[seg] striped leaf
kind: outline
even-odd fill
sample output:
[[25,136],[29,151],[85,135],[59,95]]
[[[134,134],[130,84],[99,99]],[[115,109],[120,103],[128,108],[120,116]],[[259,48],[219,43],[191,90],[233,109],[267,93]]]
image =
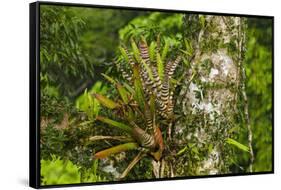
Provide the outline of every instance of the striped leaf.
[[152,72],[149,66],[147,66],[149,65],[144,62],[146,61],[142,61],[142,63],[144,67],[145,71],[144,72],[148,73],[149,78],[152,82],[154,80]]
[[154,158],[155,160],[159,161],[161,159],[164,148],[164,142],[162,136],[161,130],[160,130],[158,126],[155,131],[154,137],[157,144],[158,144],[159,148],[156,152],[151,152],[151,154]]
[[100,159],[105,158],[111,155],[112,154],[120,153],[121,152],[131,150],[137,149],[139,147],[137,143],[127,143],[123,144],[115,146],[112,147],[98,152],[94,155],[94,158],[96,158]]
[[97,116],[96,119],[104,123],[109,124],[109,126],[117,127],[118,128],[130,134],[131,134],[133,129],[129,126],[120,122],[115,121],[105,117],[99,116]]

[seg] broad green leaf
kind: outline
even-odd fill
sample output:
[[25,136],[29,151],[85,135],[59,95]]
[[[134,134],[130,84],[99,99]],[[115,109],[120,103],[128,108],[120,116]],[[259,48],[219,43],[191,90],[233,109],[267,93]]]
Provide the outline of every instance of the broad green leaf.
[[164,67],[161,57],[159,53],[158,52],[156,56],[157,60],[157,68],[158,74],[161,80],[163,80],[164,74]]
[[54,155],[51,155],[51,159],[46,160],[44,159],[40,160],[41,166],[41,171],[40,171],[42,179],[42,184],[45,185],[67,184],[72,183],[80,183],[80,178],[79,167],[68,160],[64,160]]
[[249,152],[249,147],[242,144],[233,139],[229,138],[227,138],[226,141],[228,144],[233,145],[242,150],[246,152]]
[[104,106],[111,109],[114,109],[120,106],[119,104],[113,101],[102,95],[98,94],[93,94],[96,99]]
[[126,144],[122,144],[120,145],[114,146],[110,148],[97,152],[94,157],[97,158],[101,158],[99,159],[104,158],[109,156],[109,155],[125,151],[137,149],[139,147],[137,143],[124,143]]
[[127,103],[128,105],[129,98],[128,100],[128,95],[129,95],[125,88],[120,84],[118,83],[117,82],[116,86],[119,93],[119,94],[126,105]]
[[97,116],[96,119],[102,122],[118,128],[130,134],[131,134],[133,129],[129,126],[120,122],[112,120],[108,118],[100,116]]

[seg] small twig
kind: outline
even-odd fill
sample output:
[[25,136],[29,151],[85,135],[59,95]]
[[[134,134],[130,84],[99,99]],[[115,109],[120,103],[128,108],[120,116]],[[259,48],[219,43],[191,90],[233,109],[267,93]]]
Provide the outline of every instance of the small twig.
[[119,178],[119,180],[121,180],[125,178],[130,171],[135,165],[145,154],[144,152],[140,151],[138,154],[132,161],[128,166],[123,172]]
[[170,163],[170,176],[171,178],[175,176],[174,175],[173,166],[171,162]]
[[91,141],[106,140],[111,140],[126,141],[132,141],[134,140],[130,137],[124,136],[91,136],[93,137],[89,137],[90,142]]
[[[243,28],[241,27],[245,27],[245,23],[241,22],[241,20],[240,20],[238,32],[239,32],[238,36],[240,40],[238,45],[240,50],[239,59],[239,64],[241,75],[242,83],[241,87],[244,104],[244,108],[245,122],[248,132],[248,143],[250,154],[250,158],[249,171],[252,172],[253,172],[253,168],[254,156],[252,145],[252,132],[251,127],[249,114],[248,107],[248,99],[246,93],[246,89],[245,85],[246,81],[246,76],[245,69],[242,65],[243,58],[242,55],[244,50],[243,48],[245,45],[245,34],[241,34],[240,32],[241,32]],[[244,36],[241,36],[242,35]]]
[[160,161],[158,161],[152,160],[153,170],[153,171],[155,178],[159,179],[158,178],[160,177],[160,172],[159,174],[160,170],[160,164],[161,166]]
[[[254,160],[254,155],[252,145],[252,132],[250,122],[248,108],[248,101],[247,96],[245,90],[245,85],[243,82],[242,89],[242,93],[244,101],[244,108],[245,120],[248,132],[248,144],[251,157],[249,168],[249,170],[251,173],[253,169],[252,168]],[[243,73],[242,75],[246,75],[245,74],[245,73],[244,69],[242,69]],[[246,76],[242,76],[244,77]]]
[[161,165],[160,178],[163,178],[164,177],[165,167],[165,161],[166,160],[162,159]]
[[168,140],[171,141],[172,139],[171,135],[172,131],[172,122],[170,122],[168,126]]

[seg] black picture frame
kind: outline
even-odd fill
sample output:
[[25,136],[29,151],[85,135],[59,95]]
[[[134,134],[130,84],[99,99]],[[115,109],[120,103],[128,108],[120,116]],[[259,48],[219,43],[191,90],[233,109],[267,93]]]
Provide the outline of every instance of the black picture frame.
[[[29,183],[30,187],[37,188],[69,187],[76,186],[83,186],[105,184],[114,184],[127,183],[144,182],[188,179],[221,177],[234,176],[256,175],[261,174],[274,174],[274,16],[253,15],[241,14],[226,13],[208,12],[175,10],[171,10],[151,8],[111,6],[71,3],[49,2],[42,2],[38,1],[30,4],[29,21],[30,56],[29,77]],[[82,7],[92,8],[113,9],[131,10],[138,11],[142,10],[147,11],[154,11],[176,13],[189,13],[207,15],[234,16],[270,19],[272,22],[272,171],[246,173],[217,175],[197,176],[180,177],[170,178],[165,178],[149,180],[123,181],[100,182],[94,183],[81,183],[75,184],[53,185],[40,186],[40,182],[40,5],[54,5],[59,6]]]

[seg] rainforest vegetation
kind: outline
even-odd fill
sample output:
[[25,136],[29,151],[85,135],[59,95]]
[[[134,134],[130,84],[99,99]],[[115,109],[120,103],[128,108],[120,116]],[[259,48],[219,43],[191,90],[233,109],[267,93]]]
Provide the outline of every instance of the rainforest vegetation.
[[41,184],[45,185],[102,182],[124,180],[137,180],[208,175],[266,172],[272,170],[272,66],[272,20],[268,18],[219,16],[184,13],[143,11],[95,8],[41,5],[40,12],[40,93],[41,99],[40,112],[40,136]]

